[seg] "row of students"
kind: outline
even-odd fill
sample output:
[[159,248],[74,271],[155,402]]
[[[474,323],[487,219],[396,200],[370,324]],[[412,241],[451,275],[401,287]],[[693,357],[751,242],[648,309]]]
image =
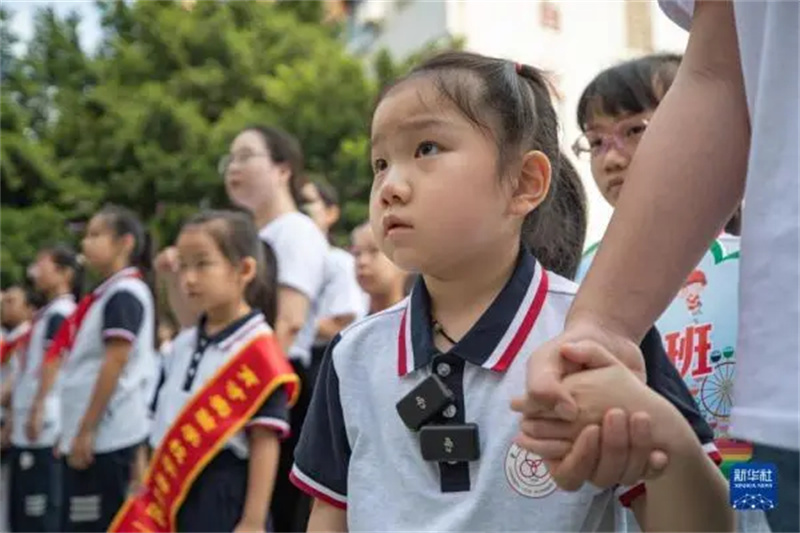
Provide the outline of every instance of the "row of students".
[[154,307],[152,295],[145,280],[150,253],[147,236],[140,221],[129,210],[109,205],[91,218],[81,245],[84,264],[102,281],[79,302],[83,266],[75,253],[62,245],[41,250],[29,272],[37,293],[45,300],[32,319],[30,329],[15,347],[9,426],[11,447],[10,527],[12,531],[103,531],[127,495],[133,476],[134,457],[147,435],[145,385],[154,377],[150,371],[153,352]]

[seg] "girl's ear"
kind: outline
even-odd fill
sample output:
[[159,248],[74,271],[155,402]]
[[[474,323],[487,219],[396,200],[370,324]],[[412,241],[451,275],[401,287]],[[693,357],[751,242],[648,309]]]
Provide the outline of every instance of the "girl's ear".
[[135,246],[135,238],[132,234],[128,233],[119,237],[119,243],[122,249],[125,253],[126,257],[130,258],[134,250]]
[[523,160],[512,196],[510,208],[510,213],[523,217],[538,207],[545,199],[549,191],[551,180],[551,165],[548,157],[540,151],[534,150],[528,152],[523,156]]
[[242,278],[245,283],[245,286],[255,279],[257,272],[257,262],[255,258],[251,257],[246,257],[241,261],[240,268],[240,274]]

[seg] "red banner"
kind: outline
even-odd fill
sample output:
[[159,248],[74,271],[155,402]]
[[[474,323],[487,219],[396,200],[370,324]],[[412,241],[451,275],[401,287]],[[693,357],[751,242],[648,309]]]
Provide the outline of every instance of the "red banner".
[[141,489],[138,494],[129,498],[118,512],[109,529],[110,532],[170,532],[176,530],[176,516],[193,482],[203,469],[216,455],[231,436],[241,430],[267,398],[281,386],[287,386],[290,406],[294,404],[299,393],[299,380],[271,333],[256,337],[237,354],[192,398],[172,425],[153,455]]

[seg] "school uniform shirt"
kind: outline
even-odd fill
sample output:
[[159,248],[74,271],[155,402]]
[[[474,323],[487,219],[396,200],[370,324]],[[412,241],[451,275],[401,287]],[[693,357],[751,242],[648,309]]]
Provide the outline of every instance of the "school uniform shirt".
[[304,323],[289,351],[289,358],[300,362],[307,368],[311,363],[311,350],[316,334],[320,303],[325,273],[325,259],[328,253],[329,245],[323,234],[310,218],[300,212],[290,212],[280,216],[262,228],[259,234],[261,239],[270,245],[274,251],[277,263],[278,284],[297,290],[309,299],[309,309]]
[[330,247],[325,260],[325,273],[324,282],[319,309],[319,317],[323,318],[347,315],[353,315],[357,318],[363,317],[366,313],[364,302],[364,294],[357,282],[355,259],[351,253],[338,247]]
[[[153,449],[157,448],[173,423],[178,418],[184,407],[217,373],[224,365],[255,337],[271,330],[260,312],[255,310],[210,337],[204,331],[204,319],[196,326],[185,330],[178,335],[173,342],[171,354],[165,364],[165,380],[159,392],[158,402],[150,442]],[[249,458],[249,446],[245,429],[255,426],[261,426],[273,429],[282,439],[289,435],[289,414],[287,397],[283,389],[279,388],[267,398],[243,429],[235,434],[223,446],[241,459]]]
[[[5,349],[9,349],[9,345],[20,342],[20,339],[28,333],[31,327],[31,323],[26,321],[7,332],[3,331],[2,342]],[[0,378],[4,381],[11,375],[15,380],[19,367],[19,355],[20,347],[14,347],[14,353],[10,354],[10,358],[4,363],[0,369]],[[11,415],[4,406],[0,406],[0,425],[4,424],[6,419]]]
[[81,421],[89,405],[106,353],[105,341],[112,338],[120,338],[132,342],[128,359],[96,430],[94,448],[95,453],[105,453],[123,449],[144,442],[147,435],[147,407],[143,395],[142,385],[145,375],[147,361],[154,347],[154,304],[152,294],[143,279],[129,275],[136,269],[127,268],[113,275],[94,290],[96,300],[88,311],[75,338],[71,351],[64,356],[60,372],[62,431],[59,450],[66,455],[71,449],[73,441],[79,430]]
[[44,355],[55,335],[62,323],[75,309],[76,305],[72,295],[63,295],[52,300],[42,309],[38,311],[33,321],[30,339],[26,349],[18,355],[18,367],[12,399],[13,421],[11,442],[14,446],[22,448],[34,448],[53,447],[60,433],[60,403],[57,387],[53,387],[44,402],[43,425],[38,441],[31,444],[26,435],[25,428],[39,385]]
[[[513,444],[520,418],[509,409],[509,399],[524,389],[528,354],[561,331],[577,285],[542,269],[530,254],[522,250],[512,277],[482,317],[448,353],[439,353],[432,341],[430,298],[420,277],[408,298],[392,308],[370,316],[344,330],[330,345],[295,454],[292,481],[305,492],[347,511],[348,531],[594,531],[622,521],[624,505],[643,492],[644,485],[603,491],[588,484],[575,493],[559,490],[542,459]],[[455,395],[455,403],[444,410],[436,423],[475,423],[479,426],[480,459],[469,463],[435,463],[422,459],[418,435],[403,424],[394,405],[434,372]],[[699,414],[685,386],[664,354],[657,332],[649,333],[642,346],[647,362],[649,386],[671,401],[687,419],[710,453],[714,451],[711,430]]]
[[[796,450],[800,447],[800,370],[798,325],[800,321],[800,271],[797,266],[800,255],[800,159],[797,152],[800,139],[800,65],[799,48],[800,3],[796,1],[764,1],[734,0],[733,5],[751,129],[751,140],[743,214],[737,378],[733,388],[734,404],[731,419],[733,435],[746,440]],[[665,13],[685,29],[689,28],[694,7],[692,0],[659,0]]]

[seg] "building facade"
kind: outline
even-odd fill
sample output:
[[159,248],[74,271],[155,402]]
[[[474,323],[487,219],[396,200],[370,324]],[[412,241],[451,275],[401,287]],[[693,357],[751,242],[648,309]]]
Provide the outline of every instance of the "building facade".
[[[550,72],[558,93],[557,102],[562,123],[564,151],[572,156],[569,148],[580,132],[575,119],[577,102],[584,87],[601,70],[623,60],[658,51],[683,52],[688,36],[661,13],[655,1],[629,0],[432,0],[361,0],[345,2],[348,19],[348,41],[351,52],[367,58],[382,49],[387,49],[397,58],[405,57],[427,44],[456,36],[463,38],[467,50],[502,57],[536,66]],[[588,163],[575,161],[586,185],[590,212],[587,246],[602,237],[612,211],[599,194],[592,180]]]

